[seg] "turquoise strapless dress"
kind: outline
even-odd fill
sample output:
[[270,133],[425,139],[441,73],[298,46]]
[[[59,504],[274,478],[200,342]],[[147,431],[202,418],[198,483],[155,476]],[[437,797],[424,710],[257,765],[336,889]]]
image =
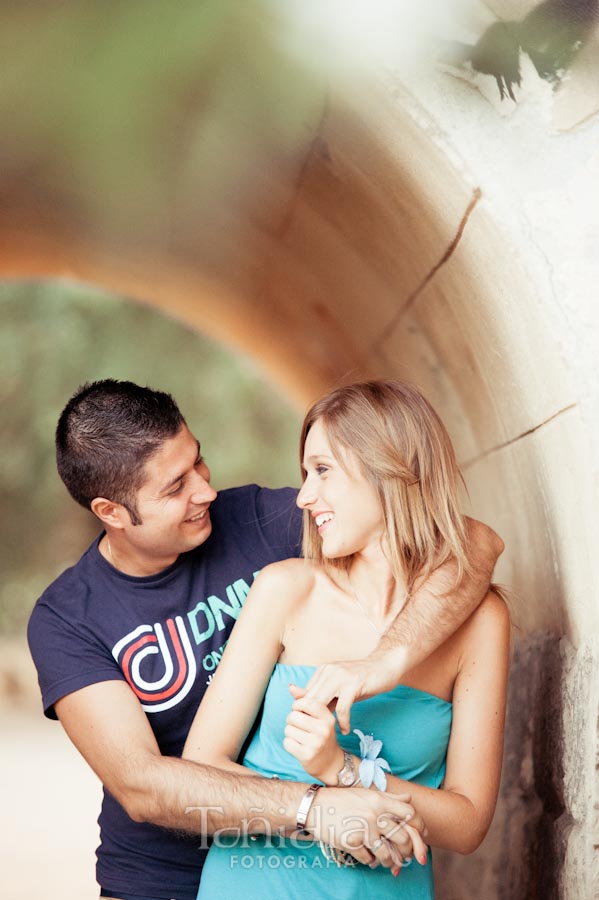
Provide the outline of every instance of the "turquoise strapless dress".
[[[293,841],[257,836],[238,840],[220,839],[211,846],[202,874],[198,900],[215,900],[224,897],[241,897],[245,900],[311,900],[316,897],[337,900],[363,900],[367,898],[402,900],[428,900],[434,896],[431,858],[424,867],[413,861],[403,867],[397,879],[383,866],[371,871],[367,866],[340,867],[323,856],[318,843]],[[452,707],[450,703],[420,690],[400,685],[390,691],[353,705],[350,726],[383,741],[381,756],[387,760],[394,774],[406,780],[437,789],[444,779],[446,754],[451,727]],[[277,664],[269,681],[260,722],[243,760],[244,764],[263,776],[310,783],[314,780],[304,770],[298,761],[283,748],[284,726],[293,701],[288,689],[290,681],[304,687],[316,668],[312,666]],[[344,737],[338,729],[338,744],[359,757],[359,737],[352,733]]]

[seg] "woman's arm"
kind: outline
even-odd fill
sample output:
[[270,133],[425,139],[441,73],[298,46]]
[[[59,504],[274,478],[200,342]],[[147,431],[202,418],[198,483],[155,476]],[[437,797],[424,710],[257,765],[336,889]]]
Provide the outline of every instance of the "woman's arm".
[[[265,568],[255,582],[232,633],[215,675],[194,718],[183,752],[184,759],[211,767],[256,778],[253,771],[235,762],[258,713],[271,673],[284,645],[285,628],[291,623],[294,603],[301,601],[310,589],[313,575],[307,564],[299,560],[289,560]],[[420,835],[425,829],[422,819],[409,803],[409,797],[381,795],[377,797],[365,790],[349,793],[342,791],[326,792],[312,804],[314,823],[309,821],[308,826],[318,840],[322,835],[337,848],[348,849],[362,862],[369,863],[375,857],[386,866],[391,867],[413,852],[413,846],[423,847]],[[408,820],[412,829],[398,829],[397,823]],[[270,826],[272,815],[254,817]],[[301,786],[276,781],[284,790]],[[380,834],[385,834],[389,839],[381,844]],[[266,778],[267,788],[274,784]],[[263,804],[255,804],[255,809],[261,809]],[[287,822],[283,827],[293,831]]]
[[235,762],[258,713],[272,670],[281,653],[285,624],[288,620],[293,604],[306,588],[310,572],[302,561],[288,560],[265,568],[256,579],[232,632],[221,660],[192,723],[183,752],[183,758],[232,771],[238,774],[255,775],[251,770]]
[[[453,694],[453,714],[451,734],[448,748],[446,776],[442,789],[436,790],[412,784],[410,788],[414,805],[427,822],[430,844],[465,854],[473,852],[481,843],[490,827],[496,804],[501,774],[510,644],[510,619],[507,607],[502,599],[490,592],[467,626],[469,632]],[[392,791],[405,790],[407,782],[392,778],[389,786]]]
[[[387,790],[396,793],[410,792],[413,805],[427,823],[429,844],[462,853],[472,853],[482,841],[490,825],[495,808],[501,772],[510,636],[509,614],[504,602],[490,592],[468,623],[464,650],[454,688],[452,729],[448,748],[446,778],[442,789],[432,789],[392,776],[387,776]],[[301,698],[293,708],[315,720],[305,739],[300,736],[299,719],[290,717],[292,731],[287,732],[287,749],[294,753],[311,774],[328,784],[336,784],[336,774],[344,764],[342,751],[331,743],[329,714],[325,707],[319,711],[308,698]],[[360,759],[354,758],[357,770]]]

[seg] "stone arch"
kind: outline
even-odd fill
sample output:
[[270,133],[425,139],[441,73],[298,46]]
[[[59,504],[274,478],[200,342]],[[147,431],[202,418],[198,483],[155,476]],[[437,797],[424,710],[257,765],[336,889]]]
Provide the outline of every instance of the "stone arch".
[[[582,226],[569,216],[568,263],[555,252],[562,239],[556,210],[581,184],[567,179],[556,187],[564,157],[550,129],[536,130],[521,116],[498,137],[497,113],[468,87],[436,73],[424,88],[393,76],[352,98],[318,80],[302,109],[292,134],[271,131],[252,143],[245,178],[236,183],[234,195],[206,188],[207,205],[198,212],[185,191],[193,183],[201,203],[201,179],[182,181],[180,148],[172,142],[145,172],[146,184],[160,178],[160,190],[119,194],[128,179],[138,179],[136,154],[124,152],[100,199],[91,171],[74,173],[59,158],[77,150],[68,137],[49,144],[30,122],[25,156],[11,155],[1,189],[2,278],[66,277],[84,280],[155,305],[258,359],[300,405],[342,379],[395,374],[417,382],[441,412],[452,434],[469,486],[472,512],[494,525],[508,543],[499,578],[515,587],[517,631],[502,799],[491,837],[474,860],[443,859],[447,897],[461,888],[487,897],[591,896],[593,824],[597,795],[595,764],[597,709],[597,571],[593,550],[597,473],[592,413],[597,394],[590,339],[595,324],[578,320],[580,282],[573,274]],[[560,138],[582,166],[588,164],[589,129]],[[488,162],[493,152],[506,153],[521,166],[506,183],[507,166]],[[149,146],[158,148],[161,123],[149,114]],[[531,158],[538,150],[553,154],[552,164],[537,171]],[[186,165],[192,168],[194,136],[187,133]],[[175,96],[159,111],[180,117]],[[541,101],[529,105],[531,121],[537,116]]]

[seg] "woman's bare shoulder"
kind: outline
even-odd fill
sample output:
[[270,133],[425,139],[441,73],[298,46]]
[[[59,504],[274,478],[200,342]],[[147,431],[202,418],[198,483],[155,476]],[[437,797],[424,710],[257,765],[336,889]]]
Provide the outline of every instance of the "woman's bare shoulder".
[[262,590],[275,591],[282,597],[292,600],[304,597],[313,590],[318,574],[318,569],[313,563],[307,560],[295,558],[292,558],[270,564],[262,569],[256,579],[256,588]]
[[466,622],[465,628],[468,641],[475,641],[480,646],[481,642],[502,640],[509,643],[511,620],[508,604],[501,592],[491,587],[477,608]]
[[511,619],[508,604],[505,599],[503,590],[495,587],[491,586],[486,595],[473,615],[482,623],[484,622],[489,627],[505,627],[511,623]]

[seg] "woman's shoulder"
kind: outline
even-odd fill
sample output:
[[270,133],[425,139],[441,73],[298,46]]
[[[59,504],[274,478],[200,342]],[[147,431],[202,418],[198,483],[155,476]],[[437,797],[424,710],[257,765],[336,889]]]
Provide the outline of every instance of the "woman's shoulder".
[[255,581],[256,589],[262,591],[275,592],[287,600],[295,600],[303,598],[312,591],[319,576],[318,568],[311,561],[297,558],[292,558],[266,565],[260,572]]
[[495,585],[491,585],[485,596],[472,616],[477,618],[479,624],[489,627],[505,627],[511,623],[511,619],[505,590]]
[[465,627],[467,643],[475,642],[478,648],[486,642],[504,641],[509,644],[511,625],[511,618],[509,608],[505,598],[505,592],[492,584],[486,595],[467,621]]

